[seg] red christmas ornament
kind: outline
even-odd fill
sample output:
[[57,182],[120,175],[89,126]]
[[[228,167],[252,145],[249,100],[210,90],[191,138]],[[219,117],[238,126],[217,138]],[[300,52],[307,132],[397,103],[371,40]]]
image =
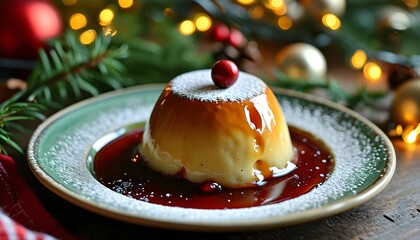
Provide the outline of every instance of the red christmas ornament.
[[236,64],[233,62],[229,60],[218,60],[213,66],[211,70],[211,76],[213,81],[218,87],[223,88],[227,88],[233,85],[237,80],[239,74],[239,70]]
[[36,59],[38,55],[38,50],[43,47],[47,39],[57,36],[62,33],[63,27],[61,16],[53,4],[47,0],[14,0],[12,1],[0,1],[0,58],[29,59]]

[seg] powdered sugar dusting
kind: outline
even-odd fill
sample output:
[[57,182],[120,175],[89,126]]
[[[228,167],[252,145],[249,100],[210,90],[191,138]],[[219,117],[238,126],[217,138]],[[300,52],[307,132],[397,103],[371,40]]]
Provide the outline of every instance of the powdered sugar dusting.
[[[312,133],[330,147],[335,159],[335,168],[327,180],[315,189],[304,195],[276,204],[257,207],[221,210],[205,210],[163,206],[140,201],[117,193],[101,185],[90,173],[86,163],[87,153],[95,141],[106,134],[122,128],[126,125],[147,120],[163,86],[151,92],[140,92],[143,88],[101,98],[95,101],[87,102],[71,109],[50,119],[38,128],[30,142],[28,153],[30,164],[38,176],[42,178],[73,201],[88,205],[90,209],[103,209],[115,215],[122,215],[137,219],[144,224],[145,220],[168,222],[178,224],[228,226],[255,223],[262,221],[288,221],[290,214],[321,208],[326,205],[360,192],[374,182],[382,172],[383,166],[393,154],[393,150],[385,138],[365,123],[352,115],[318,103],[292,96],[278,96],[288,124]],[[75,123],[68,125],[63,119]]]
[[378,174],[384,164],[388,161],[387,157],[392,155],[387,140],[377,136],[375,131],[347,113],[324,107],[320,107],[315,103],[311,103],[303,106],[300,99],[292,99],[288,98],[281,101],[282,106],[288,123],[311,133],[317,137],[330,147],[335,158],[335,166],[333,171],[328,180],[319,187],[299,198],[293,199],[282,204],[297,210],[303,210],[291,206],[304,200],[304,204],[313,207],[319,207],[332,200],[355,194],[359,191],[361,187],[365,186],[373,180],[369,176]]
[[171,88],[174,93],[180,96],[193,100],[216,102],[219,101],[225,102],[230,101],[242,101],[263,93],[266,87],[265,83],[260,79],[253,75],[244,72],[240,72],[236,83],[225,89],[217,87],[213,82],[211,76],[211,70],[206,69],[204,70],[198,70],[182,74],[174,78],[171,82]]

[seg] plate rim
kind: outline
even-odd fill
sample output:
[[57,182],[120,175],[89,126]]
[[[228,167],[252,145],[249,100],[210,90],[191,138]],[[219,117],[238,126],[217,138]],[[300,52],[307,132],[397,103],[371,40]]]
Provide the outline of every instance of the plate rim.
[[270,86],[275,95],[284,95],[301,99],[323,105],[348,114],[365,124],[383,139],[385,145],[389,155],[381,175],[368,187],[355,195],[345,197],[326,204],[319,207],[297,212],[289,213],[285,215],[271,216],[261,219],[256,222],[247,220],[230,223],[223,221],[223,223],[211,222],[206,223],[190,221],[176,222],[163,221],[158,219],[144,216],[139,217],[133,214],[121,214],[112,209],[107,209],[106,206],[100,206],[95,202],[78,196],[75,192],[68,189],[57,182],[42,170],[34,156],[34,150],[37,141],[42,133],[49,125],[82,106],[87,105],[108,97],[121,94],[159,88],[163,89],[167,84],[157,84],[155,83],[136,86],[120,89],[104,93],[75,103],[53,114],[49,117],[37,127],[30,139],[27,150],[27,158],[31,171],[40,182],[52,192],[69,202],[75,205],[95,213],[114,219],[126,222],[145,226],[176,230],[200,231],[213,232],[228,232],[245,230],[258,230],[290,226],[307,222],[338,214],[356,207],[369,200],[381,192],[388,184],[391,180],[396,168],[396,155],[394,147],[391,141],[385,133],[375,124],[357,112],[331,100],[308,93],[300,92],[293,90]]

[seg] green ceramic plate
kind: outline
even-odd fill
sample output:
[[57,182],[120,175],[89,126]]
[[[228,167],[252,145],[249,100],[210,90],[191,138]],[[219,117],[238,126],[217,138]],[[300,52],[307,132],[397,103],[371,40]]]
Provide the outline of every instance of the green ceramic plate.
[[130,130],[130,127],[139,126],[147,120],[158,97],[163,89],[164,85],[147,85],[112,92],[77,103],[53,115],[37,128],[30,141],[28,149],[28,158],[31,168],[38,179],[53,192],[76,205],[108,217],[132,223],[162,228],[201,231],[233,231],[259,229],[286,226],[305,222],[339,213],[351,209],[368,200],[381,191],[390,181],[396,166],[395,151],[389,139],[379,128],[358,114],[339,105],[313,96],[282,89],[273,89],[279,100],[288,123],[311,133],[323,141],[331,150],[335,158],[335,167],[329,179],[320,186],[301,196],[276,204],[247,208],[220,210],[205,210],[163,206],[135,200],[115,192],[100,184],[91,173],[91,158],[104,144]]

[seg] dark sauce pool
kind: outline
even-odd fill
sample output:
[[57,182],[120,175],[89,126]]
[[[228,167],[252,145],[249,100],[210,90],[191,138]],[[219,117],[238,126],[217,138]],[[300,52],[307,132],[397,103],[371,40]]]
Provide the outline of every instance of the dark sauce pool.
[[141,201],[169,206],[174,206],[201,209],[225,209],[251,207],[277,203],[297,197],[308,192],[322,183],[327,179],[333,168],[332,154],[324,144],[309,134],[296,128],[290,127],[290,132],[296,152],[296,157],[293,161],[297,168],[286,175],[268,180],[253,187],[237,189],[224,189],[212,188],[212,184],[207,183],[204,185],[193,183],[181,178],[165,176],[148,168],[138,156],[138,146],[142,139],[143,130],[137,130],[126,134],[114,140],[101,148],[94,158],[93,166],[96,177],[102,184],[114,191]]

